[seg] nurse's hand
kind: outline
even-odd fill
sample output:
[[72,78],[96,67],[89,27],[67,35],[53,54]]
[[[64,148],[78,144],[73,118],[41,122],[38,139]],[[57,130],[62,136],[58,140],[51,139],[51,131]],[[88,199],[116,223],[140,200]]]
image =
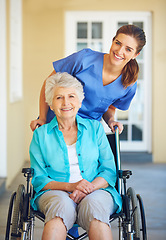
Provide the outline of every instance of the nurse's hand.
[[47,122],[43,120],[39,118],[39,119],[32,120],[30,124],[30,127],[33,132],[38,126],[41,126],[45,124]]
[[119,122],[115,121],[109,121],[108,125],[111,129],[112,132],[115,133],[115,126],[117,126],[119,130],[119,134],[121,134],[123,130],[123,124]]
[[123,124],[119,123],[121,122],[114,121],[114,119],[116,107],[115,107],[112,105],[110,105],[107,111],[103,114],[103,118],[108,125],[111,129],[111,130],[114,134],[115,130],[115,126],[117,126],[119,130],[120,135],[121,134],[123,130]]

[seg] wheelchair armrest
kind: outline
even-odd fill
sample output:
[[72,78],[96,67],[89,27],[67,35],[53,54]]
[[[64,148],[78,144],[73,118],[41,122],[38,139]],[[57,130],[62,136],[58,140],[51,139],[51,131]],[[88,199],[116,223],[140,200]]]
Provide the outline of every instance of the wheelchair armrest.
[[119,170],[118,173],[119,178],[123,179],[127,179],[131,177],[129,176],[132,175],[132,171],[130,170]]
[[32,168],[23,168],[22,171],[23,174],[24,172],[24,176],[26,177],[29,176],[27,177],[32,177],[34,173],[34,169]]

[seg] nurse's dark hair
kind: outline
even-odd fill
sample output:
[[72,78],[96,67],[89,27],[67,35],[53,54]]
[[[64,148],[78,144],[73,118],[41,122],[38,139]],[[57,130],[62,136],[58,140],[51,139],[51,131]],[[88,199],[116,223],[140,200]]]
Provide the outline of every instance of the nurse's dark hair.
[[[142,49],[146,43],[146,37],[144,31],[140,28],[134,25],[124,25],[118,29],[114,38],[112,39],[115,40],[116,38],[120,33],[123,34],[133,37],[137,42],[137,49],[136,54],[138,54]],[[122,71],[122,83],[125,88],[132,84],[134,84],[137,80],[139,71],[139,67],[137,62],[136,59],[131,59],[124,67]]]

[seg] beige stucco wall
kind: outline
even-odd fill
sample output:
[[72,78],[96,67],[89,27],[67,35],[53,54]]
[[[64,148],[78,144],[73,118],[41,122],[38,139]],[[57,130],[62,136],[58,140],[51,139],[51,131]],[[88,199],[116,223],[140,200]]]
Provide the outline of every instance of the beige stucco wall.
[[166,102],[166,96],[165,92],[166,86],[165,76],[166,60],[165,61],[166,49],[165,41],[166,35],[165,29],[166,17],[166,0],[141,0],[137,1],[129,0],[124,1],[122,0],[117,1],[103,0],[60,0],[28,0],[23,2],[23,82],[24,98],[21,102],[13,104],[8,103],[8,182],[9,184],[23,161],[29,159],[28,149],[32,135],[29,125],[30,121],[38,116],[38,102],[40,90],[43,80],[53,71],[52,62],[64,56],[64,13],[68,10],[82,10],[139,11],[152,11],[152,25],[153,57],[152,61],[153,67],[152,72],[153,76],[152,91],[152,99],[153,103],[152,114],[152,150],[154,158],[154,162],[166,162],[166,146],[165,142],[166,130],[164,126],[166,117],[166,113],[163,102]]
[[7,47],[7,96],[7,186],[9,186],[12,181],[20,170],[25,160],[25,140],[24,142],[25,136],[24,132],[25,128],[25,124],[23,111],[24,109],[24,98],[20,101],[13,103],[10,102],[9,89],[9,78],[10,73],[9,71],[10,57],[9,36],[9,26],[9,0],[7,0],[6,3],[7,12],[6,17],[6,21],[7,27],[6,31]]
[[165,28],[166,18],[166,0],[160,1],[153,1],[155,5],[155,10],[153,13],[153,86],[153,99],[152,97],[153,105],[153,126],[152,130],[153,136],[153,146],[154,162],[166,162],[166,140],[165,142],[166,130],[165,124],[166,114],[165,108],[166,100],[166,79],[165,75],[166,63],[166,57],[165,59],[166,51],[166,46],[165,42],[166,34]]

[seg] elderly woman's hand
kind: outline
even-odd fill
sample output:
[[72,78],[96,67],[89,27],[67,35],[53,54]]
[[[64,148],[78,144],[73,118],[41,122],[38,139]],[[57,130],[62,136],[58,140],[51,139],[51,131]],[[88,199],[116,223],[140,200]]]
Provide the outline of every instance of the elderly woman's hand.
[[80,182],[75,183],[75,190],[79,190],[84,193],[87,194],[88,194],[94,191],[94,187],[95,187],[92,183],[87,181],[88,180],[83,179],[79,181]]
[[86,194],[79,190],[74,190],[69,196],[74,202],[78,204],[87,194]]
[[84,197],[95,190],[95,186],[92,183],[87,181],[88,180],[83,179],[75,183],[70,184],[70,186],[72,186],[70,190],[71,191],[73,192],[68,196],[74,201],[74,202],[78,204]]

